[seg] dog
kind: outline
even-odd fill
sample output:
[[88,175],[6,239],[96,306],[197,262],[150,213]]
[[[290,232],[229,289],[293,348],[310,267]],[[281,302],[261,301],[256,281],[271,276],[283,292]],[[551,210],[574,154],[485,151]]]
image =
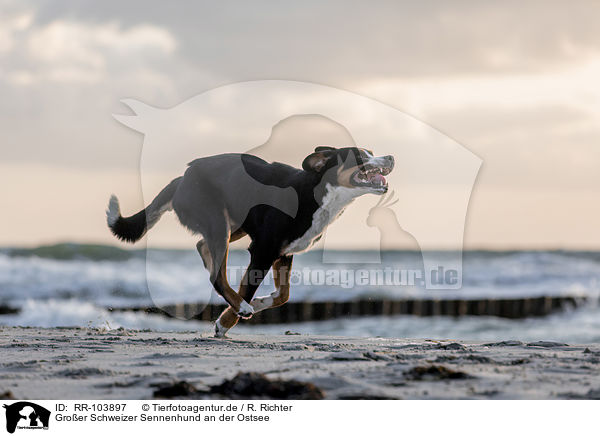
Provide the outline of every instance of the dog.
[[[289,299],[289,281],[293,255],[309,250],[321,237],[327,226],[333,222],[354,199],[365,194],[385,194],[389,187],[385,177],[394,169],[394,159],[392,155],[375,157],[370,150],[354,147],[337,148],[326,146],[319,146],[303,160],[301,169],[277,162],[271,163],[250,154],[224,154],[197,159],[189,163],[184,175],[171,181],[145,209],[127,218],[121,216],[118,199],[113,195],[110,200],[107,212],[108,227],[117,238],[132,243],[139,240],[160,218],[165,212],[173,210],[184,227],[202,237],[196,247],[210,275],[210,280],[216,291],[229,305],[215,322],[215,336],[222,337],[242,318],[250,318],[254,313],[284,304]],[[252,239],[248,249],[251,256],[250,263],[242,279],[239,292],[235,292],[227,281],[226,268],[228,244],[247,235]],[[276,290],[268,296],[253,299],[255,292],[272,267]]]

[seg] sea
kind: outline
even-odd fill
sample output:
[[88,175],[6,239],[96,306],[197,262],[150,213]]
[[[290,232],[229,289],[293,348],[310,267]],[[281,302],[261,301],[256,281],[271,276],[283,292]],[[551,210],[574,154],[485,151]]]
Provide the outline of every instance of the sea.
[[[319,334],[360,337],[388,337],[495,341],[512,339],[524,341],[549,340],[570,343],[600,343],[600,252],[551,250],[523,251],[477,251],[462,252],[462,288],[431,290],[417,280],[410,280],[410,272],[422,269],[422,253],[414,251],[384,252],[381,265],[353,263],[349,264],[324,264],[322,253],[315,251],[295,256],[293,269],[297,275],[292,282],[290,301],[341,301],[362,298],[465,299],[558,296],[586,297],[587,303],[581,307],[543,317],[534,317],[515,320],[484,316],[450,317],[446,316],[420,317],[407,315],[344,318],[326,321],[268,325],[238,325],[231,333],[242,334],[246,332],[271,334],[289,331],[305,334]],[[67,327],[146,329],[156,331],[195,331],[199,334],[210,334],[214,327],[208,322],[163,317],[143,312],[123,311],[114,309],[159,306],[184,302],[224,302],[212,291],[207,273],[197,252],[190,250],[126,250],[112,246],[69,243],[31,248],[0,247],[0,314],[14,308],[17,312],[0,315],[0,326]],[[233,284],[239,283],[244,268],[249,262],[248,252],[235,250],[229,253],[229,280]],[[385,270],[408,271],[408,275],[390,281],[380,273]],[[272,278],[268,277],[256,295],[267,295],[274,290]],[[345,258],[351,257],[358,252],[347,252]]]

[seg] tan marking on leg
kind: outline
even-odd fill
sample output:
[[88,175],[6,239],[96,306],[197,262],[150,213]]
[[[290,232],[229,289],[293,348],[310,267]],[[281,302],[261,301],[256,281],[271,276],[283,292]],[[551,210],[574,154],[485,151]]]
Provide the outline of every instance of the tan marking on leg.
[[207,245],[204,240],[202,240],[198,242],[196,246],[200,254],[204,264],[205,268],[211,273],[213,269],[213,260]]
[[216,281],[221,288],[221,292],[223,292],[223,296],[237,314],[243,317],[251,317],[254,311],[252,307],[237,293],[229,285],[226,274],[226,269],[228,253],[228,248],[227,246],[220,267]]
[[224,310],[216,321],[215,332],[215,337],[224,337],[227,331],[237,324],[239,318],[236,312],[230,307]]
[[278,259],[273,264],[273,273],[276,290],[268,296],[256,298],[252,300],[251,304],[256,312],[283,305],[288,301],[289,297],[291,263],[291,259],[285,261]]
[[[240,318],[235,310],[230,306],[223,311],[219,317],[217,321],[215,332],[215,336],[220,337],[224,336],[228,330],[236,325]],[[238,294],[242,299],[245,297],[247,290],[247,284],[248,282],[245,274],[241,282]]]
[[[278,291],[272,294],[273,300],[269,300],[269,308],[273,303],[280,305],[286,302],[289,297],[289,268],[291,264],[291,258],[286,260],[286,265],[280,265],[280,262],[276,261],[273,263],[275,282]],[[239,321],[239,317],[233,308],[229,307],[222,312],[216,323],[215,332],[215,336],[221,337]],[[251,274],[250,268],[247,269],[241,282],[238,294],[242,299],[243,303],[248,304],[245,300],[248,295],[249,289],[249,274]],[[261,297],[263,298],[254,299],[250,305],[254,313],[257,309],[254,305],[255,301],[270,297]],[[285,283],[282,285],[278,284],[280,280]],[[281,269],[282,273],[278,270]]]

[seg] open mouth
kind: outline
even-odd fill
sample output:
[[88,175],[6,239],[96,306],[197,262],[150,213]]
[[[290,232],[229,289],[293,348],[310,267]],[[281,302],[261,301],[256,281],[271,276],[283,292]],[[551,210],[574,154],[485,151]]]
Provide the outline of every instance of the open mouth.
[[392,167],[378,167],[370,165],[364,165],[352,174],[351,182],[354,186],[370,188],[383,193],[387,192],[388,187],[388,183],[385,177],[387,175],[392,171]]

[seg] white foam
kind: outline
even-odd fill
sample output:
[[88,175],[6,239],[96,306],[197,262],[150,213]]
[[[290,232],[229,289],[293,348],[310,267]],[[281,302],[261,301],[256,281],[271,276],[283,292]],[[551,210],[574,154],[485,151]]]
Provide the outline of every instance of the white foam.
[[115,195],[111,195],[108,207],[106,211],[107,221],[108,226],[112,228],[112,227],[117,221],[121,215],[119,203],[118,199]]
[[[515,320],[487,317],[464,316],[459,318],[445,317],[422,317],[410,316],[354,318],[315,322],[273,325],[239,325],[235,327],[235,334],[253,333],[270,334],[282,334],[287,330],[307,334],[361,337],[394,337],[492,341],[513,339],[524,341],[550,340],[574,344],[600,342],[600,306],[591,306],[579,310],[557,314],[542,318]],[[104,328],[108,330],[122,327],[128,329],[149,329],[155,331],[192,331],[212,336],[214,332],[214,324],[206,322],[184,321],[141,313],[123,312],[110,312],[89,303],[73,300],[56,300],[42,301],[28,300],[23,303],[22,313],[0,317],[0,324],[9,326],[66,327],[70,326]]]
[[212,332],[212,324],[207,322],[185,321],[141,313],[127,312],[110,312],[94,305],[76,300],[59,300],[37,301],[29,299],[24,302],[20,313],[0,317],[0,325],[15,326],[54,327],[86,327],[105,328],[109,330],[122,327],[129,329],[148,329],[156,331],[187,331]]

